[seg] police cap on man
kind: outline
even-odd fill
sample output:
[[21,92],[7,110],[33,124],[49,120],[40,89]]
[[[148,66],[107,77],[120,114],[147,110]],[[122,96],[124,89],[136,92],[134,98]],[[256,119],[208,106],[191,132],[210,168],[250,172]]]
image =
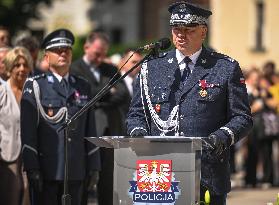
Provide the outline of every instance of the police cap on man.
[[180,1],[182,2],[177,2],[169,6],[168,11],[171,13],[170,26],[190,26],[203,25],[207,25],[208,21],[208,17],[213,13],[211,11],[201,8],[196,5],[191,4],[184,1]]
[[72,32],[66,29],[62,28],[57,30],[56,30],[47,35],[43,40],[42,45],[41,43],[41,48],[46,50],[54,48],[65,47],[69,47],[71,48],[74,43],[74,36]]

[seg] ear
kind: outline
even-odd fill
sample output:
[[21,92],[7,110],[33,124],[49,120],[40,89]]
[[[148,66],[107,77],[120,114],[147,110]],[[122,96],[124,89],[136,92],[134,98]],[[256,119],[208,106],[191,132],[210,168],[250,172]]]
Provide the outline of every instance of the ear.
[[45,52],[43,57],[46,62],[48,62],[49,65],[49,56],[47,52]]
[[205,39],[207,34],[208,29],[207,26],[203,26],[202,29],[202,39]]

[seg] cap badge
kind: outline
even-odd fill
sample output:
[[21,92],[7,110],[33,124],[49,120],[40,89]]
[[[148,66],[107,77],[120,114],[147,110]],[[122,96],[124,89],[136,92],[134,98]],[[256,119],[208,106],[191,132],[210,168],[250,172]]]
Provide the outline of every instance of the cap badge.
[[65,31],[61,31],[60,34],[61,37],[66,37],[66,35]]
[[208,61],[205,59],[203,59],[201,60],[202,64],[204,64]]

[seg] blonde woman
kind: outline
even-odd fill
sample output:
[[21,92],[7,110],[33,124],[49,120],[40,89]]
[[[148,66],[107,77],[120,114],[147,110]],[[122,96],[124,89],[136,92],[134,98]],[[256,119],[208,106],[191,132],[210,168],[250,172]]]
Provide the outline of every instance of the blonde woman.
[[0,87],[0,177],[1,181],[0,186],[0,194],[1,204],[18,205],[20,202],[22,187],[22,179],[20,157],[21,146],[20,131],[20,102],[22,94],[22,89],[26,79],[33,68],[33,63],[29,52],[24,47],[16,47],[7,53],[4,60],[4,64],[9,78],[6,84],[2,84]]

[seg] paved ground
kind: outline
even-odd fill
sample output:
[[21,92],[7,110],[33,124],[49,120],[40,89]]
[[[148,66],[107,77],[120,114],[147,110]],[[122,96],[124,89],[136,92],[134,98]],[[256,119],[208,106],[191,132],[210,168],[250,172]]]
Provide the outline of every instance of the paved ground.
[[263,189],[258,188],[256,189],[236,189],[229,193],[227,203],[227,205],[267,205],[268,202],[271,202],[275,205],[276,205],[276,201],[277,193],[279,193],[279,188],[275,188]]

